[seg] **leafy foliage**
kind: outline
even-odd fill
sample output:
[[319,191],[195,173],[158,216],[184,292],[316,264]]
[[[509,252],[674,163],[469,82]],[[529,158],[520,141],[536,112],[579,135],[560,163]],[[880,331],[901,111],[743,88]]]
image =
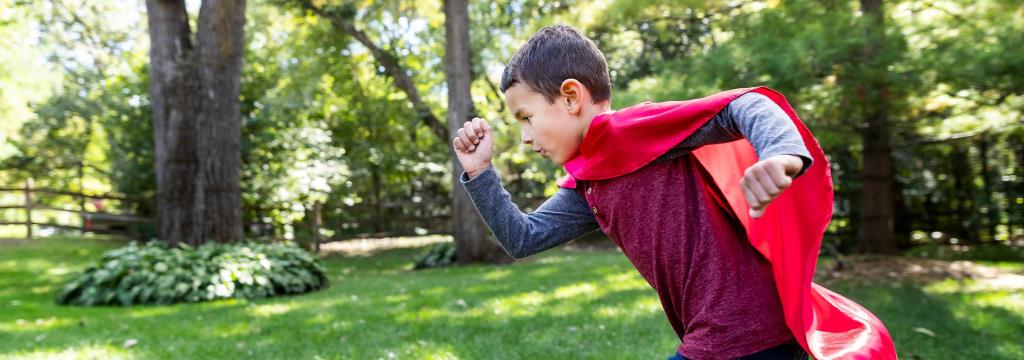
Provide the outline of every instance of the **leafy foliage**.
[[266,244],[249,242],[234,244],[207,243],[198,247],[184,246],[172,249],[160,241],[141,245],[134,242],[127,246],[106,252],[97,263],[89,267],[76,279],[67,284],[57,298],[57,303],[86,306],[111,305],[165,304],[183,302],[198,302],[224,298],[260,298],[309,292],[326,287],[328,283],[324,267],[319,260],[306,251],[293,245],[279,244]]
[[[477,115],[489,119],[497,136],[494,162],[508,191],[520,206],[554,193],[562,168],[538,157],[520,143],[520,131],[496,86],[503,66],[518,46],[540,27],[562,22],[579,28],[596,42],[608,59],[614,86],[613,109],[640,102],[691,99],[729,88],[764,85],[783,91],[829,155],[836,192],[836,215],[829,233],[850,251],[861,213],[882,205],[860,203],[865,98],[857,84],[866,76],[883,76],[891,96],[889,114],[896,197],[895,226],[904,247],[912,246],[915,232],[936,232],[969,242],[1010,241],[1024,237],[1024,138],[1020,119],[1024,111],[1024,46],[1024,9],[1019,1],[989,0],[884,1],[885,35],[877,66],[861,61],[867,40],[858,1],[743,1],[649,0],[575,1],[497,0],[469,4],[473,53],[473,101]],[[323,204],[323,232],[331,236],[412,229],[407,218],[435,219],[448,213],[452,181],[448,141],[439,141],[420,120],[404,94],[365,47],[325,18],[302,9],[300,0],[256,0],[247,8],[245,66],[242,76],[242,209],[251,236],[305,238],[313,202]],[[0,48],[32,58],[32,65],[0,60],[0,113],[6,121],[0,127],[10,141],[0,144],[0,183],[19,184],[32,175],[38,186],[97,192],[110,191],[152,198],[154,184],[145,34],[135,24],[146,21],[143,4],[53,0],[41,2],[15,1],[14,11],[0,15],[0,33],[8,35]],[[334,1],[316,1],[346,17],[404,69],[435,116],[445,118],[444,19],[441,0]],[[63,76],[42,77],[44,62],[52,70],[64,69]],[[39,198],[39,204],[62,208],[63,202]],[[155,208],[119,209],[150,215]],[[29,29],[36,22],[42,24],[37,36]]]
[[432,245],[419,255],[418,259],[414,265],[414,270],[450,266],[456,262],[456,248],[454,242],[444,242]]

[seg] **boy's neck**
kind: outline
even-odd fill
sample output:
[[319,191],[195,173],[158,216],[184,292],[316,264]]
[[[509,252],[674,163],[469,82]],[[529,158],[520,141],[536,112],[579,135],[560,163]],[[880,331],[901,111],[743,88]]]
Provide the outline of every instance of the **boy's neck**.
[[592,103],[583,107],[580,113],[580,117],[584,123],[581,139],[585,138],[587,132],[594,117],[600,114],[611,110],[610,99],[596,103]]

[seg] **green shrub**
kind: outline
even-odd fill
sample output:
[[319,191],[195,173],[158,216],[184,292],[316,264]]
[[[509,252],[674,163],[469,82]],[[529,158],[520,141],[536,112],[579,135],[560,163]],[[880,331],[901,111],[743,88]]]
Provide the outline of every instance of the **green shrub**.
[[453,242],[435,243],[431,246],[419,256],[414,266],[414,270],[448,266],[454,264],[456,261],[456,248]]
[[310,253],[292,244],[264,244],[249,242],[231,244],[209,243],[196,247],[169,247],[161,242],[154,241],[144,245],[134,243],[105,253],[96,264],[89,267],[76,279],[67,284],[57,298],[57,303],[77,305],[111,305],[162,304],[205,301],[222,298],[260,298],[286,294],[304,293],[325,287],[328,283],[324,268],[320,261]]

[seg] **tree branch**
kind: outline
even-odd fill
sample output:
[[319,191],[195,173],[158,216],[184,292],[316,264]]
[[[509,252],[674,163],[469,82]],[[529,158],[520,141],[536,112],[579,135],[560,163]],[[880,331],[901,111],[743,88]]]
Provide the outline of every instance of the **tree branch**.
[[418,116],[434,133],[444,144],[450,140],[448,126],[437,118],[421,97],[412,79],[406,72],[392,53],[383,49],[375,44],[364,31],[358,29],[353,25],[352,18],[341,12],[336,12],[326,8],[315,6],[311,0],[297,1],[301,7],[311,11],[321,17],[329,20],[334,26],[355,39],[368,49],[374,58],[394,80],[395,86],[406,94]]

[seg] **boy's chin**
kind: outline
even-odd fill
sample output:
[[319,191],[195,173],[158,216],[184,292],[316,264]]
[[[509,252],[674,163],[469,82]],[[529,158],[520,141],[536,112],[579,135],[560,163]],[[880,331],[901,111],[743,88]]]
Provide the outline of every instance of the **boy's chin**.
[[552,154],[548,153],[545,157],[547,160],[558,166],[564,166],[564,164],[567,160],[560,157],[554,156]]
[[559,166],[564,166],[566,162],[567,162],[573,158],[573,156],[566,157],[556,156],[551,156],[549,155],[548,159],[553,163]]

